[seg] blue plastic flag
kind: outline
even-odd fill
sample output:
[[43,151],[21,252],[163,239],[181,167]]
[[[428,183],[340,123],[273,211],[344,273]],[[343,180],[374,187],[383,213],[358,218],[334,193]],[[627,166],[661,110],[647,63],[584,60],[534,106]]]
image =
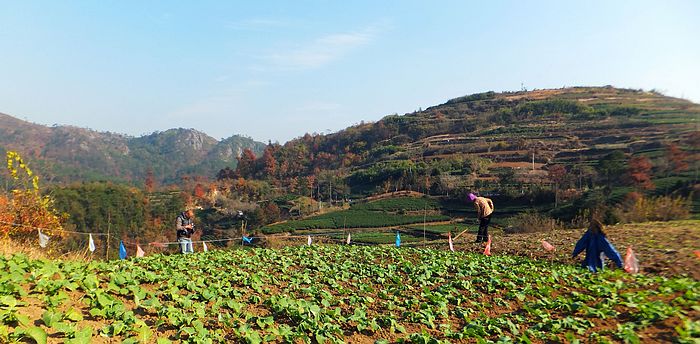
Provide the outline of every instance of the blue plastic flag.
[[244,242],[244,243],[248,243],[248,244],[252,243],[252,238],[251,238],[244,236],[242,238]]
[[397,230],[396,239],[396,247],[400,247],[401,241],[400,234]]
[[127,255],[127,253],[124,245],[122,241],[120,241],[119,252],[119,256],[121,260],[126,259]]

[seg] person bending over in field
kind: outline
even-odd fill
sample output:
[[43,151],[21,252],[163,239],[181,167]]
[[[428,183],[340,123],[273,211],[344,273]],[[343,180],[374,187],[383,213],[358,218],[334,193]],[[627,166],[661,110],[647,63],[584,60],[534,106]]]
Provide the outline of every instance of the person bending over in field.
[[475,242],[486,242],[488,239],[488,226],[490,222],[492,214],[494,210],[494,206],[492,200],[488,198],[482,197],[478,197],[472,193],[469,193],[468,197],[475,207],[477,212],[477,217],[479,220],[479,227],[477,236]]
[[180,246],[180,250],[182,254],[193,253],[192,241],[191,237],[195,230],[194,223],[194,211],[191,209],[189,209],[179,214],[176,220],[177,236],[177,240]]
[[602,255],[603,253],[619,267],[622,268],[622,260],[620,255],[611,243],[607,240],[606,235],[603,230],[603,226],[601,222],[595,219],[590,222],[589,227],[585,234],[580,238],[576,245],[572,254],[572,258],[576,257],[579,254],[585,249],[586,253],[585,259],[581,265],[587,267],[590,271],[595,272],[603,269]]

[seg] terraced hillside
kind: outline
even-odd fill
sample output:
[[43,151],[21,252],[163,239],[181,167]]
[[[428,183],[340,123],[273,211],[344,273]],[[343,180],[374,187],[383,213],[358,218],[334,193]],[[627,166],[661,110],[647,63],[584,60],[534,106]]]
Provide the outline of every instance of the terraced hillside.
[[[505,94],[487,93],[478,97],[472,96],[450,100],[446,103],[418,113],[407,115],[413,121],[429,123],[456,122],[475,129],[469,132],[454,132],[424,137],[405,145],[404,155],[413,159],[441,159],[458,156],[478,156],[492,160],[495,167],[540,171],[548,164],[556,163],[569,164],[593,164],[601,157],[615,150],[621,150],[631,153],[643,151],[652,152],[661,149],[664,143],[681,141],[697,130],[697,122],[700,118],[700,106],[681,99],[667,97],[657,93],[611,88],[570,88]],[[479,124],[480,120],[491,125]]]
[[[364,123],[327,135],[307,135],[281,145],[269,145],[265,154],[240,173],[245,177],[271,181],[284,186],[297,184],[300,177],[315,176],[322,185],[321,190],[328,189],[326,197],[349,195],[357,197],[398,190],[409,190],[443,194],[481,182],[530,183],[547,183],[547,172],[552,165],[562,164],[579,175],[579,184],[592,177],[582,170],[592,165],[611,152],[620,151],[628,158],[641,154],[651,158],[659,172],[666,163],[663,150],[672,144],[689,155],[690,171],[696,171],[700,146],[698,123],[700,116],[700,105],[654,92],[606,87],[573,87],[560,89],[497,93],[486,92],[453,99],[439,105],[404,115],[389,115],[374,123]],[[264,166],[285,167],[268,169]],[[503,174],[514,174],[504,179]]]

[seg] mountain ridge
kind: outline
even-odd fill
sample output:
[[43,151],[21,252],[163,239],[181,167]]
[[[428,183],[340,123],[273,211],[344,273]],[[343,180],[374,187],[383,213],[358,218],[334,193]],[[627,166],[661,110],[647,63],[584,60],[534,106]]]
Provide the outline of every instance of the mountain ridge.
[[[477,174],[481,158],[489,160],[492,173],[480,173],[490,179],[508,169],[520,169],[528,180],[546,177],[546,165],[557,163],[571,166],[592,163],[605,154],[621,149],[629,155],[641,150],[659,151],[665,144],[690,142],[697,131],[691,124],[700,117],[700,105],[684,99],[669,97],[657,92],[611,87],[580,87],[508,92],[483,92],[450,99],[444,103],[402,115],[392,114],[374,122],[362,123],[328,134],[307,134],[283,143],[264,144],[238,134],[219,141],[202,132],[192,129],[174,128],[137,137],[68,126],[49,127],[30,123],[4,114],[0,116],[0,150],[14,149],[30,156],[57,181],[65,182],[106,178],[139,183],[150,170],[159,182],[173,183],[185,175],[198,175],[213,178],[221,168],[236,168],[236,159],[248,147],[258,159],[247,161],[245,169],[236,175],[249,179],[265,179],[294,188],[301,182],[295,178],[316,176],[324,171],[338,171],[333,178],[344,177],[351,184],[395,184],[395,188],[415,188],[418,181],[406,174],[419,168],[432,185],[423,189],[436,189],[434,176],[449,185],[459,172]],[[450,169],[433,161],[446,159],[456,164]],[[339,185],[327,176],[329,185]],[[441,170],[430,173],[426,168]]]
[[[220,141],[200,131],[194,129],[174,128],[137,137],[124,134],[98,131],[69,125],[47,126],[26,121],[0,112],[0,153],[10,150],[19,151],[33,166],[39,166],[43,178],[52,182],[67,183],[78,181],[101,180],[123,181],[138,184],[142,182],[150,171],[158,182],[171,183],[188,174],[212,176],[221,168],[226,166],[235,168],[237,162],[236,158],[246,147],[259,154],[264,149],[265,144],[241,135],[233,135]],[[217,159],[212,162],[206,159]]]

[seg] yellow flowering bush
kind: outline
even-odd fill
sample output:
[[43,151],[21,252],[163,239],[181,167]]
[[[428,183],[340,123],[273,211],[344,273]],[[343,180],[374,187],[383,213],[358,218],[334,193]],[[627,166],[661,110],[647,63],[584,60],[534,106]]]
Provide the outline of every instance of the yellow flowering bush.
[[39,185],[39,178],[33,172],[18,153],[13,151],[8,151],[6,155],[7,161],[7,169],[13,183],[9,194],[0,195],[0,233],[6,237],[25,237],[32,234],[36,234],[36,228],[41,228],[46,234],[59,235],[62,228],[61,219],[53,207],[53,200],[48,196],[41,196]]

